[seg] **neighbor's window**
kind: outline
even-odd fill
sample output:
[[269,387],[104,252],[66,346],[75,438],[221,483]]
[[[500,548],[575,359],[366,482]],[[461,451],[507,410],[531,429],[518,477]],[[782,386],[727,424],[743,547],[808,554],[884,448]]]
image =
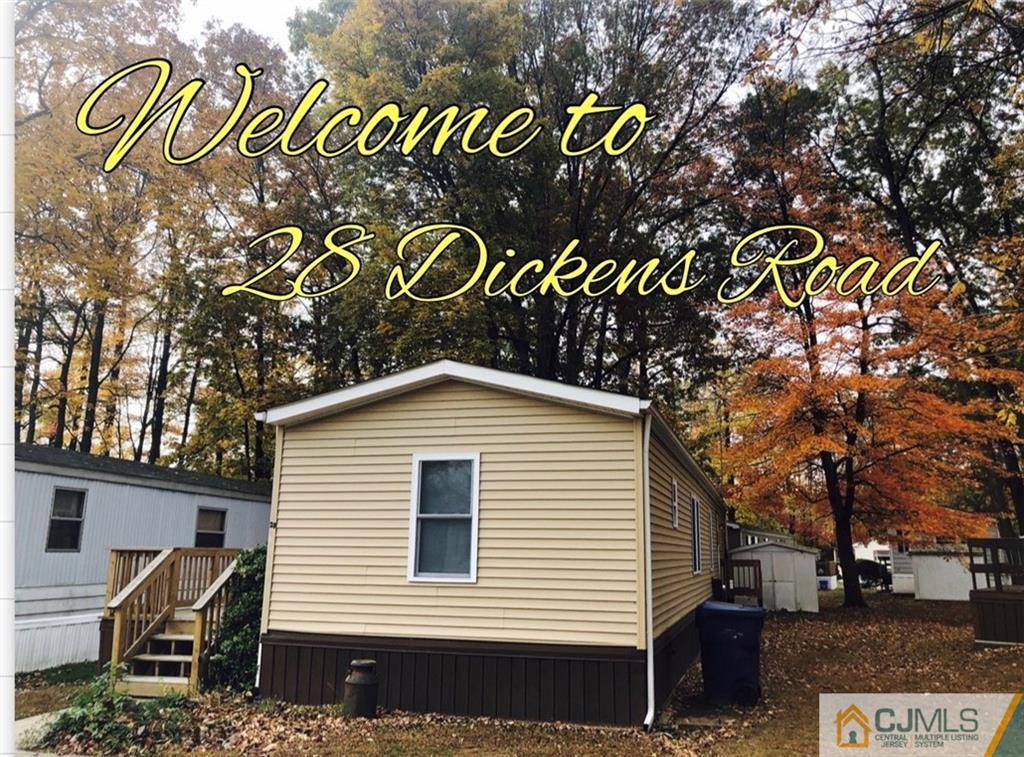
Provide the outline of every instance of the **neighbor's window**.
[[671,484],[671,521],[673,529],[678,529],[679,521],[678,488],[677,482],[675,478],[673,478]]
[[224,547],[225,537],[225,531],[226,511],[203,508],[198,508],[195,542],[195,547],[205,547],[220,548]]
[[476,545],[479,479],[479,454],[440,453],[414,455],[411,511],[408,579],[413,580],[444,581],[476,581]]
[[701,572],[701,540],[700,533],[701,511],[700,503],[695,496],[691,500],[691,516],[692,526],[691,530],[692,554],[692,569],[695,574]]
[[86,491],[56,488],[54,492],[46,544],[46,551],[80,552]]

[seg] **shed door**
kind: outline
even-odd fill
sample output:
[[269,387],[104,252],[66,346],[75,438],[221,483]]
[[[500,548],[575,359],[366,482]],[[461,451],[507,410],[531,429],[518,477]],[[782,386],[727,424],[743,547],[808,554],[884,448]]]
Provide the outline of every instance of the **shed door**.
[[776,610],[797,611],[796,592],[796,569],[794,555],[790,552],[772,552],[772,574],[773,592]]

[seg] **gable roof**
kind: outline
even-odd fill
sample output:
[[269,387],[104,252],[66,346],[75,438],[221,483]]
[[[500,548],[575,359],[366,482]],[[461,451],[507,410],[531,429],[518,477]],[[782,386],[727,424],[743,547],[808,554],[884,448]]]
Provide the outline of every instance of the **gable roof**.
[[818,554],[819,550],[812,547],[797,544],[778,541],[765,541],[739,547],[729,550],[730,554],[734,554],[751,551],[755,551],[765,548],[776,548],[813,554]]
[[74,471],[81,471],[80,477],[107,480],[118,480],[122,483],[169,489],[205,492],[242,499],[265,501],[270,499],[270,482],[230,479],[208,474],[105,456],[92,455],[43,445],[17,443],[15,450],[15,470],[21,470],[71,476],[75,475]]
[[650,400],[628,395],[570,385],[555,381],[443,359],[431,363],[267,410],[256,415],[257,419],[271,425],[286,427],[321,418],[448,380],[455,380],[618,416],[635,418],[650,414],[653,421],[652,432],[658,435],[694,477],[707,497],[720,506],[725,506],[716,484],[686,449],[667,420],[655,409]]
[[256,417],[267,423],[285,427],[320,418],[382,399],[448,380],[455,380],[616,415],[636,417],[649,407],[650,401],[627,395],[569,385],[554,381],[471,365],[450,360],[440,360],[417,368],[407,370],[267,410]]

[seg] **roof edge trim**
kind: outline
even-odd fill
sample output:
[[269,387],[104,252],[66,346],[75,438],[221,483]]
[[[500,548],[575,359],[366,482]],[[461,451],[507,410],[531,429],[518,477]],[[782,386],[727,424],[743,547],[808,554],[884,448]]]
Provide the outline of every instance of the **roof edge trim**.
[[629,417],[637,417],[650,406],[650,401],[633,396],[568,385],[554,381],[446,360],[441,360],[416,368],[407,370],[267,410],[257,415],[257,419],[271,425],[289,426],[323,417],[416,389],[449,380],[456,380],[601,412]]

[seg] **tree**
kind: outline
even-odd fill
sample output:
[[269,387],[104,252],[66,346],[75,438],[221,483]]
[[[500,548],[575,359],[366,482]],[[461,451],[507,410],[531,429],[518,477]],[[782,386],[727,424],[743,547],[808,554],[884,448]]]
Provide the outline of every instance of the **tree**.
[[[923,536],[962,536],[983,531],[985,520],[943,507],[954,503],[948,483],[969,473],[979,442],[1003,437],[999,428],[976,419],[981,407],[944,396],[945,383],[935,375],[933,361],[947,325],[956,322],[949,309],[956,297],[938,288],[922,297],[892,297],[860,291],[849,297],[825,294],[804,297],[797,307],[787,307],[774,290],[732,307],[726,320],[730,343],[744,352],[744,370],[729,391],[730,445],[723,455],[735,500],[818,541],[834,538],[844,578],[845,606],[863,606],[853,543],[895,529]],[[870,210],[850,204],[830,182],[811,140],[820,112],[821,96],[795,83],[765,79],[739,109],[732,200],[739,214],[755,227],[793,223],[818,229],[830,242],[828,250],[846,269],[867,253],[886,268],[900,259],[904,251],[876,229]],[[794,297],[810,270],[788,267],[786,283]]]
[[[463,224],[477,230],[493,249],[511,248],[551,262],[572,238],[580,240],[579,253],[591,259],[645,257],[652,250],[670,250],[695,236],[711,198],[707,184],[725,93],[739,78],[758,30],[749,5],[726,3],[537,2],[519,6],[498,2],[387,3],[358,1],[330,34],[309,34],[311,52],[330,78],[335,102],[371,108],[390,100],[410,109],[426,103],[489,107],[497,114],[529,102],[545,124],[545,131],[518,155],[500,160],[448,151],[436,156],[424,150],[406,156],[390,151],[374,156],[374,171],[362,175],[366,189],[360,209],[390,229],[408,228],[427,219]],[[694,376],[706,368],[703,346],[715,327],[698,296],[673,298],[487,297],[471,294],[454,301],[432,304],[397,302],[380,309],[376,334],[393,359],[382,362],[390,370],[447,354],[535,375],[598,387],[671,395],[678,390],[682,365]],[[633,149],[618,157],[596,152],[582,156],[563,156],[557,147],[569,108],[590,91],[599,91],[605,103],[643,103],[660,117]],[[596,117],[584,127],[580,142],[591,142],[611,121]],[[359,375],[374,375],[376,367],[357,366]],[[466,260],[451,259],[452,270],[465,267]],[[722,258],[707,255],[708,269]],[[373,350],[359,349],[360,360]]]

